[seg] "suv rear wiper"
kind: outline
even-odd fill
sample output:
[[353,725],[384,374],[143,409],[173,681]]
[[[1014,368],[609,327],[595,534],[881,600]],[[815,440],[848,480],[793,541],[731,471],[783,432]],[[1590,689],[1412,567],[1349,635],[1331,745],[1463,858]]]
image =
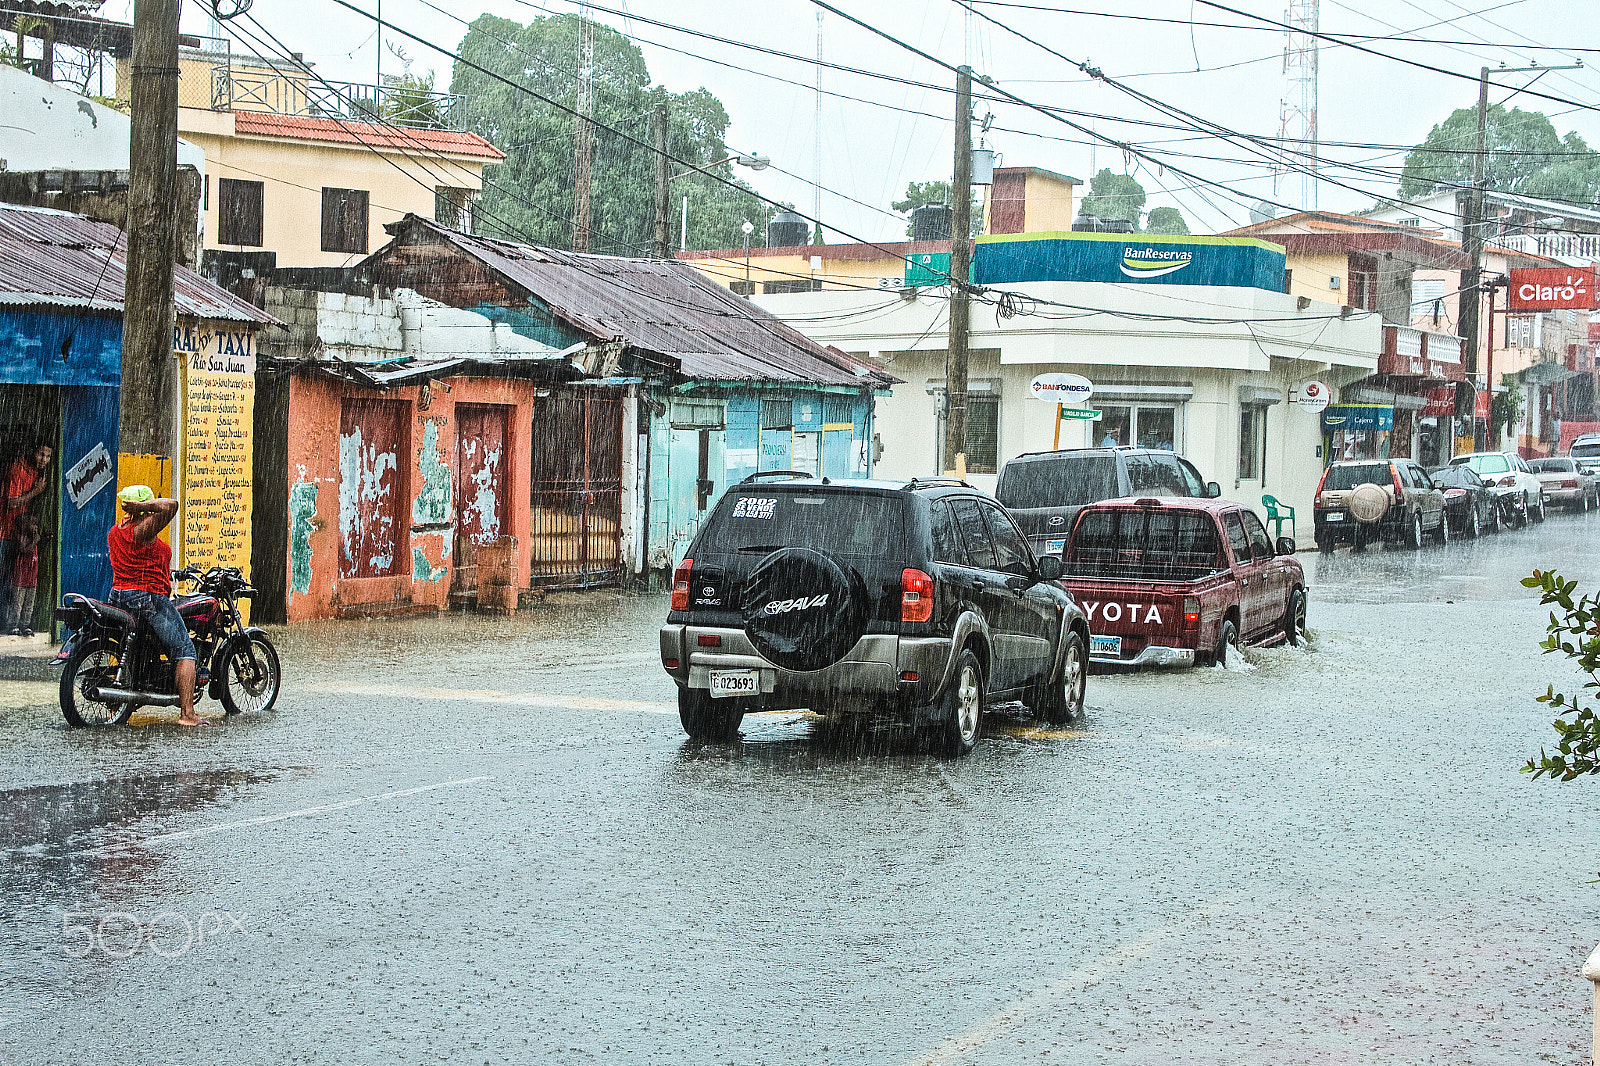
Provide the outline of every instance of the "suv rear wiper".
[[776,544],[771,545],[749,545],[738,547],[737,551],[743,553],[750,553],[757,552],[768,553],[782,549],[786,545]]

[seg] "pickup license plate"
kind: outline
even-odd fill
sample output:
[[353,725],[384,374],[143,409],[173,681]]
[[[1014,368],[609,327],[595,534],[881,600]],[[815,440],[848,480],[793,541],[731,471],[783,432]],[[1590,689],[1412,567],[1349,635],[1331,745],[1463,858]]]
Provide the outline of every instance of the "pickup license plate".
[[1046,555],[1059,555],[1063,550],[1065,543],[1065,538],[1048,539]]
[[760,670],[713,670],[709,672],[709,693],[712,698],[723,698],[752,695],[760,695]]
[[1326,522],[1339,522],[1344,520],[1344,513],[1330,512],[1324,516]]
[[1091,655],[1104,655],[1120,657],[1122,636],[1109,636],[1091,635],[1090,650]]

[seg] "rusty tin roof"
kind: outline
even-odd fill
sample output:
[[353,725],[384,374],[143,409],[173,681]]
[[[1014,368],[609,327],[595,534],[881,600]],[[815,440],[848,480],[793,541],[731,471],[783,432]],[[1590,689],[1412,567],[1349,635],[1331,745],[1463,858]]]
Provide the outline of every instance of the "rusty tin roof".
[[455,231],[410,213],[386,229],[397,238],[367,260],[377,266],[396,246],[419,241],[444,243],[473,258],[515,290],[522,290],[544,304],[561,320],[602,342],[622,342],[646,355],[666,356],[685,379],[708,381],[731,381],[882,389],[900,380],[838,349],[820,345],[766,311],[712,281],[693,268],[677,261],[577,253],[513,243]]
[[[0,204],[0,307],[19,309],[79,309],[120,315],[123,310],[126,258],[126,237],[115,225],[52,209]],[[174,271],[176,313],[182,317],[243,322],[258,325],[279,325],[278,320],[181,266]]]

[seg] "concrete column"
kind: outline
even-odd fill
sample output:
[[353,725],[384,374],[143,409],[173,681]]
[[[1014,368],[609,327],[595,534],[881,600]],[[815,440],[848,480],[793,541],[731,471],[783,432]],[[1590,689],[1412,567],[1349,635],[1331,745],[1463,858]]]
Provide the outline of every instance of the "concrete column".
[[1592,1050],[1592,1066],[1600,1066],[1600,946],[1596,947],[1585,963],[1581,971],[1584,978],[1591,981],[1593,990],[1594,1012]]

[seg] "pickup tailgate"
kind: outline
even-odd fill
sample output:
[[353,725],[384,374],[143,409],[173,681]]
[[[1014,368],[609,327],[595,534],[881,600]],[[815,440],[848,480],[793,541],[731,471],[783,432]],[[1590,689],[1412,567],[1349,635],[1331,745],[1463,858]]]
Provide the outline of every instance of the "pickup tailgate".
[[1085,613],[1091,632],[1091,659],[1103,662],[1134,662],[1149,648],[1197,650],[1207,607],[1216,602],[1228,575],[1215,575],[1195,582],[1155,582],[1149,581],[1065,578],[1061,582],[1072,594]]

